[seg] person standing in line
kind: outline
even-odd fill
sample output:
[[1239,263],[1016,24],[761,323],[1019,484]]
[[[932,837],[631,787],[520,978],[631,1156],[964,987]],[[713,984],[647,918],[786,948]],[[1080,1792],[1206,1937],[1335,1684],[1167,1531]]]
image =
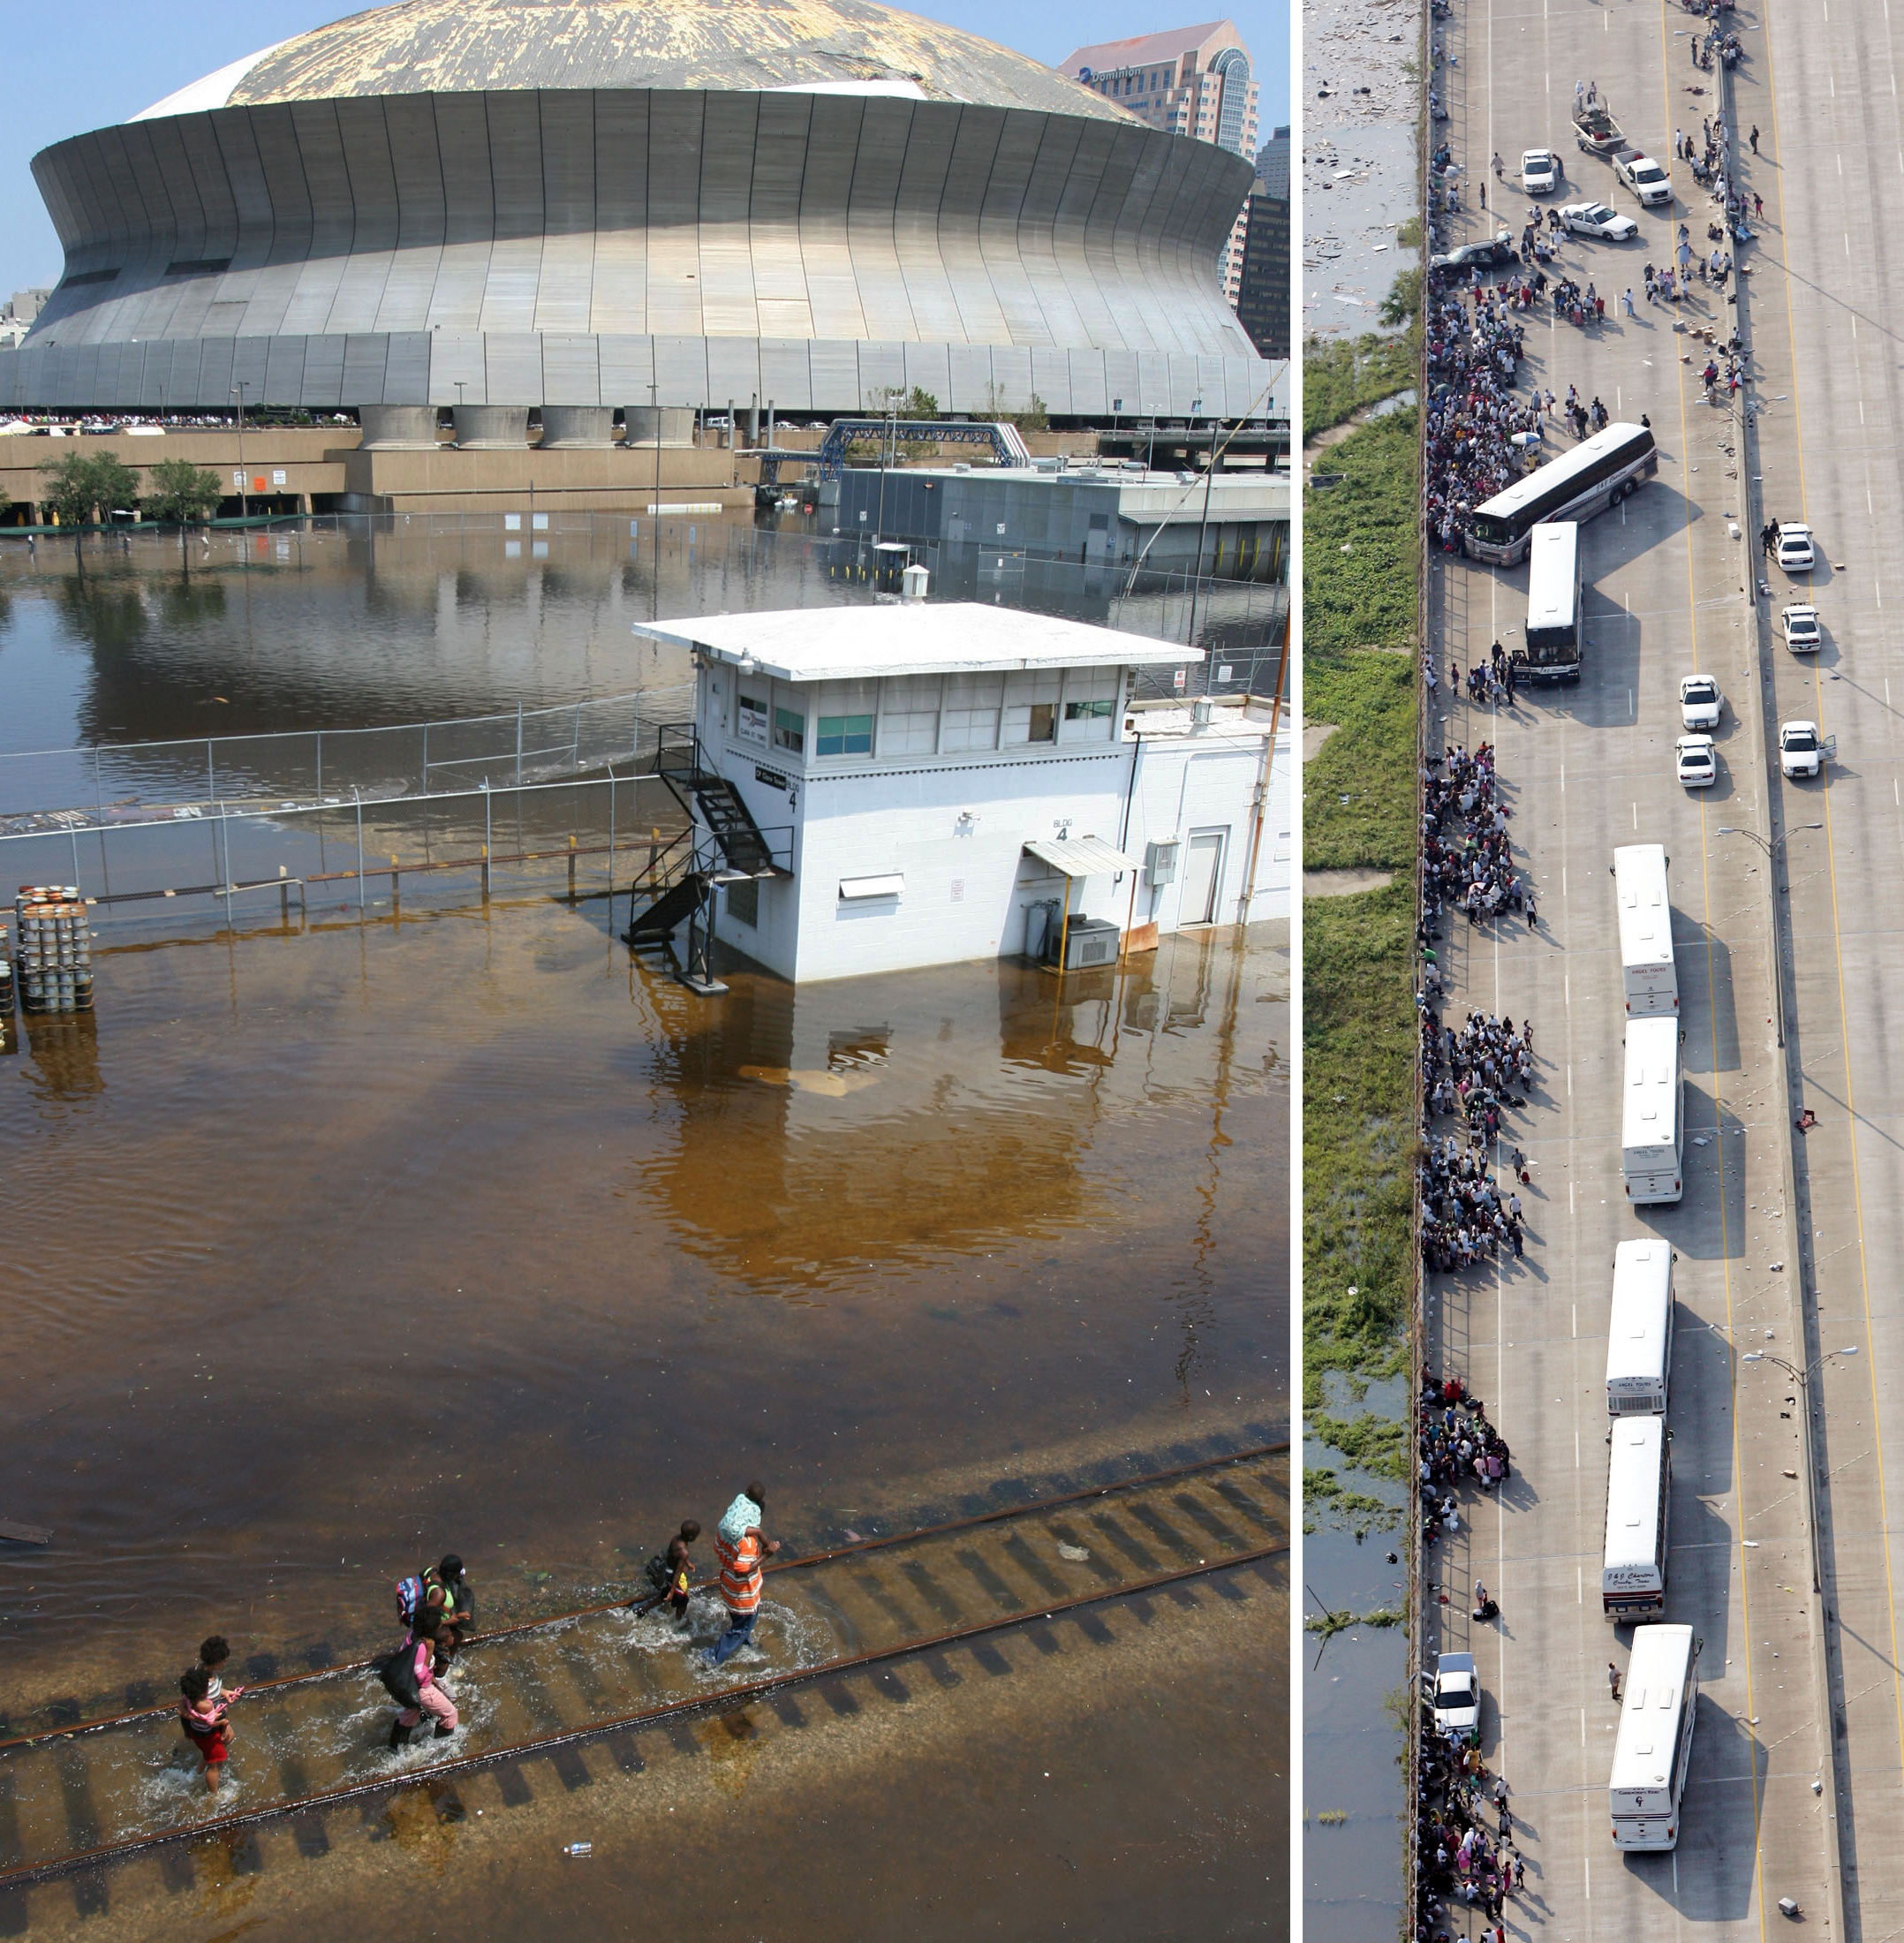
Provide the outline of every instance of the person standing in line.
[[779,1541],[767,1538],[761,1528],[765,1512],[763,1487],[752,1482],[730,1504],[718,1528],[715,1541],[722,1597],[729,1614],[729,1629],[704,1656],[705,1666],[714,1670],[750,1641],[761,1596],[763,1559],[780,1550]]

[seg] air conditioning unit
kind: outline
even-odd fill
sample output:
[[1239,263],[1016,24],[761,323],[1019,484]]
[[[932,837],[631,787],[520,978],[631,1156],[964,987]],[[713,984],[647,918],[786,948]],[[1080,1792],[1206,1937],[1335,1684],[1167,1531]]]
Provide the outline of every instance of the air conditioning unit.
[[1062,937],[1064,953],[1062,969],[1069,971],[1115,964],[1122,935],[1118,926],[1111,920],[1073,918],[1067,927],[1054,922],[1047,931],[1046,943],[1046,962],[1056,964]]

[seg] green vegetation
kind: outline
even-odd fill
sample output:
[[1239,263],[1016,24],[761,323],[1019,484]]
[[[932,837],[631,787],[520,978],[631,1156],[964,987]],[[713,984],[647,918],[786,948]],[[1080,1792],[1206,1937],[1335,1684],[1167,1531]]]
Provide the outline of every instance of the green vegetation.
[[1303,642],[1309,667],[1354,648],[1412,646],[1416,624],[1418,510],[1417,412],[1410,406],[1389,413],[1356,430],[1329,451],[1326,471],[1341,482],[1304,495]]
[[210,518],[223,497],[219,475],[178,457],[162,460],[150,468],[148,488],[140,504],[147,518],[163,524],[185,525]]
[[1397,329],[1410,325],[1421,311],[1424,274],[1420,267],[1405,269],[1398,275],[1379,308],[1379,314],[1384,324]]
[[1326,1639],[1343,1631],[1357,1628],[1365,1628],[1371,1630],[1390,1629],[1405,1624],[1405,1614],[1398,1609],[1381,1608],[1359,1615],[1349,1612],[1331,1613],[1308,1618],[1303,1624],[1305,1631],[1320,1635]]
[[[1371,1476],[1407,1481],[1409,1428],[1366,1414],[1349,1419],[1320,1415],[1327,1371],[1356,1384],[1405,1372],[1414,1277],[1412,1234],[1413,1077],[1417,1030],[1413,1000],[1418,553],[1417,412],[1409,407],[1354,430],[1328,454],[1338,484],[1305,496],[1305,716],[1337,728],[1304,770],[1304,868],[1373,868],[1395,873],[1392,885],[1355,896],[1304,900],[1304,1410],[1308,1431]],[[1312,1471],[1304,1478],[1309,1496],[1350,1517],[1378,1502],[1346,1491],[1331,1472]],[[1404,345],[1407,362],[1389,367],[1388,392],[1414,382],[1413,344]]]
[[1345,1486],[1331,1468],[1304,1469],[1304,1532],[1312,1533],[1319,1528],[1312,1513],[1326,1511],[1337,1527],[1354,1529],[1358,1540],[1371,1530],[1388,1529],[1402,1522],[1406,1508],[1394,1505],[1376,1496]]
[[1303,434],[1305,441],[1322,430],[1348,421],[1358,412],[1414,384],[1417,365],[1415,347],[1408,337],[1370,333],[1356,339],[1328,342],[1312,339],[1303,348]]
[[1402,1484],[1408,1483],[1410,1463],[1409,1424],[1365,1412],[1353,1418],[1341,1418],[1313,1412],[1304,1415],[1304,1433],[1331,1446],[1362,1471]]
[[1413,888],[1404,881],[1354,897],[1304,900],[1304,1415],[1312,1418],[1323,1402],[1322,1378],[1326,1370],[1367,1380],[1404,1372],[1413,1275],[1411,1165],[1414,1150],[1412,1080],[1417,1028],[1413,1000]]
[[109,451],[88,455],[71,451],[57,459],[42,462],[37,468],[48,482],[42,494],[43,506],[56,516],[58,524],[77,529],[82,529],[98,516],[107,520],[114,510],[136,509],[140,489],[139,473]]

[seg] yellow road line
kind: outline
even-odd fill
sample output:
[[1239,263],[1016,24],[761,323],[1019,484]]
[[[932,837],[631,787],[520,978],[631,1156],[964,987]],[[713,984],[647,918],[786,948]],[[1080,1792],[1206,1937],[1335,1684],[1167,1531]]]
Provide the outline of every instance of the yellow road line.
[[[1743,1544],[1745,1518],[1737,1389],[1738,1376],[1726,1191],[1726,1159],[1720,1106],[1722,1084],[1718,1065],[1718,1002],[1714,972],[1707,805],[1702,791],[1698,805],[1709,1011],[1711,1032],[1714,1138],[1718,1148],[1722,1274],[1728,1354],[1728,1402],[1732,1432],[1734,1476],[1742,1480],[1734,1545],[1739,1562],[1746,1691],[1745,1718],[1756,1718],[1750,1643],[1749,1575]],[[1689,487],[1690,442],[1686,412],[1686,367],[1681,367],[1676,389],[1681,427],[1688,593],[1695,672],[1698,669],[1698,603],[1693,568],[1692,509]],[[1754,1749],[1751,1778],[1753,1816],[1753,1899],[1757,1907],[1761,1943],[1766,1939],[1762,1838],[1763,1776],[1769,1773],[1769,1758],[1763,1761]],[[1660,0],[1662,97],[1668,125],[1674,121],[1668,57],[1674,40],[1666,0]],[[1741,1115],[1742,1181],[1745,1165],[1746,1119]],[[1676,274],[1679,269],[1676,249],[1671,258]],[[1776,960],[1776,938],[1771,941]]]
[[[1872,1325],[1867,1249],[1862,1206],[1862,1183],[1857,1151],[1857,1115],[1844,991],[1843,956],[1828,766],[1821,760],[1820,770],[1827,851],[1827,875],[1832,913],[1833,949],[1840,1017],[1840,1035],[1865,1334],[1866,1357],[1870,1368],[1871,1403],[1891,1639],[1890,1663],[1893,1673],[1900,1770],[1904,1770],[1904,1676],[1899,1669],[1897,1613]],[[1788,251],[1789,231],[1783,196],[1784,168],[1776,170],[1780,241],[1778,261],[1782,275],[1787,314],[1788,344],[1792,363],[1794,431],[1802,517],[1809,526],[1802,423],[1802,406]],[[1767,95],[1774,155],[1781,155],[1770,19],[1764,24]],[[1823,740],[1825,728],[1821,672],[1816,662],[1812,669],[1819,738]],[[1827,1751],[1835,1752],[1830,1720],[1822,1723]],[[1805,1402],[1810,1404],[1808,1384]]]

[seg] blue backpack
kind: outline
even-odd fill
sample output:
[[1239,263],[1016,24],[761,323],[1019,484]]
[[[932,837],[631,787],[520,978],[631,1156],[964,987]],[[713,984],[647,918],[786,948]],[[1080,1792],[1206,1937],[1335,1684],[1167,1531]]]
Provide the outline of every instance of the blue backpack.
[[413,1625],[422,1607],[425,1596],[424,1584],[419,1576],[409,1576],[398,1581],[396,1587],[399,1622],[406,1628]]

